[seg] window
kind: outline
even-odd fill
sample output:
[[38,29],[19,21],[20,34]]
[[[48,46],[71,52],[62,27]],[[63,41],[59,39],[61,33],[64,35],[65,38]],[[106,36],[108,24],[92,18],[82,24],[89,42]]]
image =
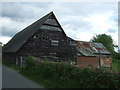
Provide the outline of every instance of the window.
[[37,38],[35,35],[33,38]]
[[50,55],[56,55],[56,53],[50,53]]
[[39,35],[37,34],[32,37],[34,38],[38,38]]
[[77,44],[75,42],[70,39],[67,39],[67,42],[68,40],[71,46],[75,46]]
[[51,40],[51,45],[56,46],[60,45],[59,44],[59,41],[57,40]]
[[59,57],[52,57],[55,59],[59,59]]
[[72,46],[75,46],[77,44],[75,43],[70,42],[71,47]]
[[52,25],[59,26],[56,20],[54,19],[47,19],[45,23],[46,24]]
[[58,31],[63,31],[58,27],[51,26],[43,25],[42,24],[41,29],[45,30],[49,30]]
[[18,65],[18,58],[16,58],[16,65]]
[[53,44],[50,45],[57,46],[59,45],[57,44],[51,43]]
[[52,43],[58,43],[60,41],[56,40],[51,40]]
[[20,56],[20,65],[21,67],[25,67],[25,63],[26,63],[23,57],[24,56]]

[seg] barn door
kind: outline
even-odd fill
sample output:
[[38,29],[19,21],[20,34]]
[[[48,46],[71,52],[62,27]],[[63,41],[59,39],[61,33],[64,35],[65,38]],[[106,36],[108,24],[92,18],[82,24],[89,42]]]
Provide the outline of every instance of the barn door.
[[24,67],[25,65],[25,61],[23,57],[24,56],[20,56],[20,67]]

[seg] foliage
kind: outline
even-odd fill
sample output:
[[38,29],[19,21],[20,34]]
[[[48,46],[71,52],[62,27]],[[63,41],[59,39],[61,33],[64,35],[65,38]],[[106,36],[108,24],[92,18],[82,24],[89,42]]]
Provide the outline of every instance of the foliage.
[[114,52],[112,54],[114,59],[119,59],[120,61],[120,53]]
[[89,41],[94,42],[98,42],[103,44],[107,49],[107,50],[111,52],[113,56],[113,58],[117,58],[116,59],[120,58],[120,53],[115,52],[114,47],[118,47],[119,46],[115,45],[113,40],[111,36],[109,35],[104,34],[100,34],[95,36]]
[[21,71],[22,69],[22,68],[16,65],[15,65],[8,61],[4,60],[2,60],[2,64],[3,64],[11,68],[11,69]]
[[[49,87],[53,88],[57,87],[58,88],[76,88],[120,88],[120,76],[116,75],[118,74],[113,74],[100,69],[94,70],[87,67],[88,68],[80,69],[80,68],[70,64],[70,63],[59,62],[61,63],[55,63],[48,61],[35,60],[35,59],[29,57],[27,61],[27,66],[22,69],[22,73],[33,80],[39,83],[42,83],[39,81],[46,83],[47,81],[47,85],[45,84],[45,86],[51,88]],[[29,61],[30,59],[30,63]]]
[[109,35],[104,34],[100,34],[95,36],[90,40],[93,42],[99,42],[103,44],[110,52],[114,52],[114,45],[115,47],[114,42],[111,36]]
[[118,72],[120,72],[120,60],[116,59],[113,59],[112,67],[113,71]]

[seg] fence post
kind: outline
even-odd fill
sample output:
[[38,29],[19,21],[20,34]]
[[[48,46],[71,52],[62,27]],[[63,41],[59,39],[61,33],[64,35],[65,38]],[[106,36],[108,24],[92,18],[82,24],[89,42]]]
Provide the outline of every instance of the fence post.
[[101,55],[100,50],[98,50],[99,54],[99,68],[101,68]]

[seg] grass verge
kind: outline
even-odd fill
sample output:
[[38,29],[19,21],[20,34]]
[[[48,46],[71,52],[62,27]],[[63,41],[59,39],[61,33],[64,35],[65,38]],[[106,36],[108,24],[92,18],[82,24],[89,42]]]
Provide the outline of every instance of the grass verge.
[[120,88],[120,76],[113,74],[110,73],[102,70],[93,70],[88,68],[82,69],[79,68],[71,65],[70,64],[58,63],[57,64],[46,61],[43,62],[35,60],[32,58],[28,58],[26,61],[26,67],[22,68],[21,68],[18,66],[6,63],[5,64],[13,69],[18,70],[19,70],[21,74],[43,86],[46,88]]

